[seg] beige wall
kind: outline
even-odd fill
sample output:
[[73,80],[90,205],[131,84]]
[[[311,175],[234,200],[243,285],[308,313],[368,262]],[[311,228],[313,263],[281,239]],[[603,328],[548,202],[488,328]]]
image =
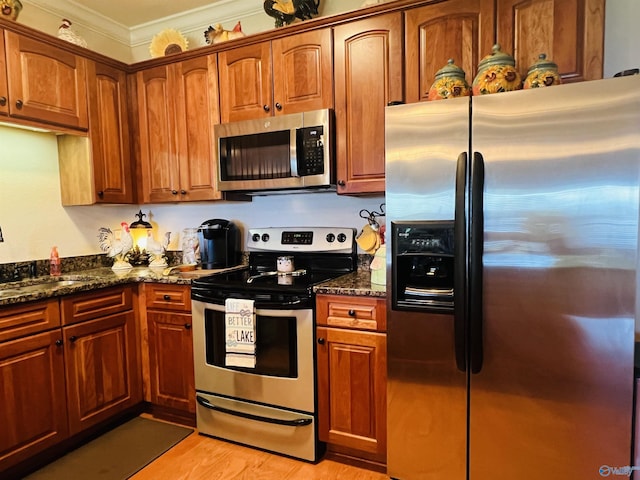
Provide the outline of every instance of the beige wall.
[[194,204],[140,205],[119,206],[105,205],[66,207],[61,206],[56,137],[52,134],[0,126],[0,226],[5,240],[0,245],[0,264],[37,259],[47,259],[52,245],[57,245],[61,256],[65,257],[100,253],[97,238],[98,228],[105,226],[115,230],[122,221],[130,223],[137,219],[133,216],[141,208],[160,233],[173,231],[170,249],[179,249],[179,234],[185,227],[196,227],[206,219],[223,218],[237,222],[243,229],[249,227],[328,225],[360,228],[363,221],[358,215],[360,208],[377,209],[384,197],[360,198],[340,197],[333,193],[282,195],[267,197],[255,197],[253,202],[209,202]]

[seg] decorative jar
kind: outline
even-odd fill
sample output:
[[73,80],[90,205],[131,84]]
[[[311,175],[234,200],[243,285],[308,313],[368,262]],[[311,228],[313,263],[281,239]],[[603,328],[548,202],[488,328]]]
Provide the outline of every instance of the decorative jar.
[[506,53],[502,52],[499,44],[495,44],[492,49],[492,53],[484,57],[480,62],[478,66],[478,72],[473,82],[472,91],[474,95],[479,95],[497,93],[522,89],[522,81],[520,76],[515,67],[515,61],[513,57]]
[[428,94],[428,100],[436,100],[452,98],[471,95],[470,88],[465,78],[465,73],[460,67],[455,64],[453,59],[449,59],[447,64],[436,73],[434,83],[430,88]]
[[546,59],[546,54],[541,53],[537,61],[533,65],[529,67],[527,76],[524,82],[523,89],[545,87],[554,85],[558,85],[562,83],[558,70],[557,64],[551,61]]
[[0,11],[3,17],[16,21],[20,12],[24,8],[20,0],[0,0]]

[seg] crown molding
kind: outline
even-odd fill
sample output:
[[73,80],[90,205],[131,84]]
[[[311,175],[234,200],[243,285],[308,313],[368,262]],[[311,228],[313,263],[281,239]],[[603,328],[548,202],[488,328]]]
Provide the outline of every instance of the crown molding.
[[203,31],[203,26],[219,23],[236,22],[250,16],[258,14],[264,14],[262,4],[258,2],[259,8],[254,0],[220,0],[211,5],[195,9],[147,23],[132,27],[130,39],[132,48],[140,45],[147,44],[151,41],[154,35],[164,28],[173,28],[184,34],[188,34],[196,32],[201,35]]
[[182,33],[186,34],[202,30],[203,25],[235,21],[264,12],[260,2],[256,8],[256,2],[252,0],[220,0],[207,6],[183,12],[129,28],[73,0],[22,0],[23,4],[36,8],[53,17],[70,18],[73,23],[89,31],[93,31],[110,39],[132,48],[149,43],[154,35],[165,28],[174,28]]

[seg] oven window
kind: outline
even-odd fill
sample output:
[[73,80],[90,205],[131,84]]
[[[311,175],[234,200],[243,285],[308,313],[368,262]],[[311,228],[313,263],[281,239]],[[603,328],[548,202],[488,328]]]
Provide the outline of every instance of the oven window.
[[267,375],[281,377],[298,378],[297,350],[296,317],[291,317],[270,316],[256,315],[256,368],[225,367],[225,317],[224,312],[205,309],[205,330],[206,360],[209,365],[262,375]]

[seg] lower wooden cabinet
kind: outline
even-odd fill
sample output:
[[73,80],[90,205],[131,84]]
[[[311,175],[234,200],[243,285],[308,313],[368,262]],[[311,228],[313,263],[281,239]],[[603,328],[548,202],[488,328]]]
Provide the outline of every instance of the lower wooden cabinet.
[[317,295],[317,332],[318,418],[320,440],[327,442],[327,448],[330,453],[347,456],[382,466],[386,463],[386,320],[385,300],[381,298],[327,295]]
[[74,434],[112,417],[118,413],[142,401],[142,392],[138,364],[135,318],[132,310],[76,324],[63,328],[63,337],[65,353],[67,399],[70,434]]
[[119,286],[64,297],[9,306],[0,308],[0,475],[26,461],[35,455],[57,445],[64,440],[112,418],[143,401],[136,319],[132,298],[134,286]]
[[28,336],[0,344],[0,478],[3,471],[60,442],[68,437],[67,408],[65,390],[64,357],[59,327],[55,330]]
[[169,418],[174,417],[191,424],[195,424],[195,389],[191,320],[190,287],[185,285],[146,284],[147,323],[148,331],[150,391],[150,398],[155,414]]

